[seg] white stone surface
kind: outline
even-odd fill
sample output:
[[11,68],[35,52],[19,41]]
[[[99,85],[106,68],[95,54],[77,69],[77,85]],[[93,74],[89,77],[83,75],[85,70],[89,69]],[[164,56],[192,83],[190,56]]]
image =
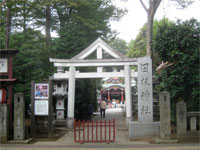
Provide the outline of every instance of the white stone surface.
[[138,121],[141,122],[152,122],[153,120],[153,103],[152,86],[152,61],[149,57],[138,58]]
[[75,67],[73,66],[71,66],[69,70],[69,81],[68,96],[68,115],[67,113],[68,118],[74,118],[74,111],[75,95]]
[[[102,59],[103,57],[102,53],[102,49],[103,48],[99,47],[97,49],[97,59]],[[103,67],[97,67],[97,72],[102,72],[103,71]]]
[[158,137],[159,135],[160,130],[159,132],[159,130],[160,122],[138,122],[130,121],[129,124],[129,138],[133,139],[136,138],[141,138],[154,137]]
[[[125,77],[125,75],[123,71],[117,72],[93,72],[81,73],[77,71],[76,70],[75,77],[78,78],[102,78],[117,77]],[[64,79],[62,80],[70,78],[69,77],[69,72],[64,72],[66,73],[55,73],[53,77],[55,79],[60,79],[58,80]],[[137,72],[132,72],[131,70],[131,77],[137,77]]]
[[65,119],[64,118],[64,110],[58,110],[56,113],[56,119],[61,120]]
[[131,81],[130,70],[130,66],[126,65],[124,68],[125,74],[125,93],[126,99],[125,97],[126,101],[126,116],[127,118],[131,118],[132,116],[132,101],[131,86]]
[[59,109],[64,109],[64,100],[57,100],[56,106],[56,110]]

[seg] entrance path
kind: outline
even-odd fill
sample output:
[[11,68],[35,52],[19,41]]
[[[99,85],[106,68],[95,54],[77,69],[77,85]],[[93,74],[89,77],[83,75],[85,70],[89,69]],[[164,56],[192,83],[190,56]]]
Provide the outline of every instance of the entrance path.
[[[117,108],[107,108],[105,118],[103,118],[101,119],[99,110],[98,112],[94,112],[94,116],[93,116],[92,120],[96,121],[97,120],[111,120],[115,119],[116,123],[116,133],[115,142],[111,143],[110,144],[110,145],[115,144],[125,145],[134,144],[148,144],[150,143],[146,140],[130,141],[128,137],[128,131],[125,127],[125,110],[118,105],[117,104]],[[53,142],[52,141],[50,142],[39,141],[33,144],[36,145],[72,145],[76,145],[80,143],[74,143],[74,136],[73,131],[69,131],[69,132],[59,139],[57,141]],[[92,145],[96,144],[101,145],[106,143],[84,143],[84,145]]]
[[[106,110],[106,116],[103,120],[112,120],[114,117],[116,120],[116,141],[112,143],[108,144],[104,143],[86,143],[82,144],[74,142],[74,138],[73,131],[70,131],[62,137],[56,141],[39,141],[33,144],[25,145],[16,145],[4,144],[0,145],[0,150],[89,150],[87,149],[96,150],[162,150],[198,150],[200,149],[200,145],[198,144],[168,144],[170,145],[164,144],[150,144],[148,140],[142,139],[144,140],[140,140],[130,141],[128,138],[128,132],[125,128],[125,117],[123,109],[118,105],[118,107],[116,108],[111,108]],[[99,112],[95,112],[94,114],[93,120],[101,120]]]
[[96,114],[93,118],[93,120],[111,120],[115,119],[116,125],[116,139],[114,143],[115,144],[125,145],[130,144],[148,144],[150,143],[146,140],[142,141],[141,140],[135,141],[130,141],[128,137],[128,129],[126,128],[125,119],[125,109],[120,107],[120,103],[119,105],[118,103],[116,108],[108,108],[106,109],[105,118],[101,119],[99,111],[96,113],[94,114]]

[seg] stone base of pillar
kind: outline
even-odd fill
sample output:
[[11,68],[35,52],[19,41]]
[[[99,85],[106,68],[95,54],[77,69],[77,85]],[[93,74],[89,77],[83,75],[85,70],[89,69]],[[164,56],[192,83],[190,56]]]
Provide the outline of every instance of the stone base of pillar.
[[130,121],[129,124],[129,137],[130,139],[139,138],[144,138],[155,137],[159,137],[160,122],[140,122]]
[[60,120],[59,118],[59,120],[55,120],[55,126],[58,127],[66,127],[66,120],[64,119]]
[[129,121],[132,121],[133,119],[133,117],[126,117],[126,121],[125,119],[126,123],[126,128],[129,129]]
[[74,128],[74,124],[75,118],[67,118],[67,128],[70,129]]

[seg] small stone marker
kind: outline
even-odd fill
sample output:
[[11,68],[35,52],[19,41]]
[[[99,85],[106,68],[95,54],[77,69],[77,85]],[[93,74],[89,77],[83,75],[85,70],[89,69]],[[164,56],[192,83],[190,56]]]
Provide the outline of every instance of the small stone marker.
[[24,97],[23,93],[16,93],[14,96],[14,140],[17,141],[21,141],[25,139],[25,121],[24,110],[25,112],[24,106],[25,108],[24,103]]
[[8,106],[7,104],[0,104],[0,143],[5,143],[7,142],[9,130],[8,131],[9,127],[8,129],[9,125],[8,120],[9,120],[8,115],[9,117]]
[[152,86],[152,59],[151,61],[150,57],[144,57],[139,59],[138,60],[138,121],[141,122],[152,122],[153,120],[153,103]]
[[185,102],[180,102],[176,104],[177,114],[177,133],[178,137],[180,135],[185,135],[187,130],[187,122],[186,118],[187,120],[186,115],[187,111],[186,110],[186,106]]
[[171,129],[170,108],[170,94],[168,92],[164,91],[164,92],[159,93],[159,97],[160,109],[160,138],[163,140],[170,140],[171,138]]
[[196,131],[197,127],[196,125],[197,121],[196,122],[196,117],[191,117],[190,122],[190,127],[191,131]]

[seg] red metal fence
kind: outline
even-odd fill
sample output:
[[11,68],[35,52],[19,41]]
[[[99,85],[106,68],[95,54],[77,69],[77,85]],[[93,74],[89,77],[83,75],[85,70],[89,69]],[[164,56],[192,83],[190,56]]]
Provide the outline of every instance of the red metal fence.
[[109,120],[91,121],[92,122],[86,121],[75,121],[74,124],[74,141],[77,142],[83,143],[86,142],[103,142],[107,143],[114,142],[115,140],[115,119],[111,120]]

